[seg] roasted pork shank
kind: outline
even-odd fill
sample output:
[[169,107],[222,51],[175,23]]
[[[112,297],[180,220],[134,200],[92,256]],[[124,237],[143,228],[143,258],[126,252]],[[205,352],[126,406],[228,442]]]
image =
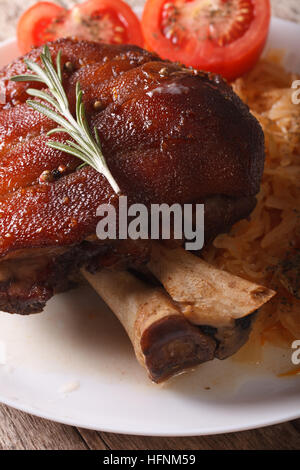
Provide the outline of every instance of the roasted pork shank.
[[[28,88],[43,88],[39,82],[12,82],[9,78],[28,72],[24,58],[20,58],[0,71],[0,79],[5,92],[5,102],[0,107],[0,310],[22,314],[39,313],[55,293],[69,289],[82,274],[95,288],[114,311],[128,332],[138,358],[154,381],[159,382],[184,369],[216,357],[223,359],[234,353],[247,340],[255,310],[272,297],[273,292],[212,268],[203,262],[198,264],[183,251],[174,252],[179,264],[173,262],[172,254],[147,240],[142,241],[122,240],[101,241],[96,237],[97,209],[101,204],[111,204],[118,209],[119,199],[105,178],[91,167],[78,168],[83,163],[74,157],[46,145],[51,138],[46,133],[57,125],[26,104]],[[227,231],[240,219],[248,217],[255,206],[264,166],[264,138],[260,125],[227,83],[220,77],[161,60],[158,56],[134,46],[114,46],[70,39],[63,39],[48,45],[53,59],[62,51],[63,83],[72,110],[75,114],[76,83],[80,82],[89,125],[98,129],[104,155],[110,170],[129,203],[143,203],[148,207],[153,203],[205,204],[205,243],[211,241],[217,234]],[[135,276],[154,276],[162,283],[151,286]],[[42,49],[35,49],[26,56],[39,64]],[[64,143],[70,138],[62,132],[55,139]],[[116,266],[122,266],[123,271],[112,270]],[[243,292],[235,306],[234,298]]]
[[[246,106],[220,77],[188,69],[178,64],[163,61],[155,55],[134,46],[113,46],[64,38],[49,45],[53,59],[61,49],[64,68],[64,83],[71,105],[75,108],[75,84],[79,81],[83,90],[88,119],[99,131],[104,153],[110,169],[130,203],[205,203],[205,236],[207,241],[230,228],[236,221],[249,216],[255,205],[255,196],[258,191],[264,164],[264,140],[261,128]],[[53,294],[69,286],[73,275],[81,266],[92,264],[93,268],[120,260],[133,265],[146,262],[150,254],[150,244],[143,242],[100,242],[95,236],[97,222],[96,209],[100,204],[107,203],[118,205],[118,199],[103,176],[89,167],[77,170],[80,163],[76,158],[47,147],[47,132],[57,125],[26,105],[26,88],[43,86],[36,83],[12,83],[9,78],[28,71],[22,57],[0,71],[0,79],[5,86],[6,100],[0,107],[0,309],[10,312],[27,314],[41,311]],[[39,63],[41,49],[35,49],[26,56]],[[50,178],[44,182],[40,177],[45,170]],[[64,142],[68,137],[62,133],[57,138]]]

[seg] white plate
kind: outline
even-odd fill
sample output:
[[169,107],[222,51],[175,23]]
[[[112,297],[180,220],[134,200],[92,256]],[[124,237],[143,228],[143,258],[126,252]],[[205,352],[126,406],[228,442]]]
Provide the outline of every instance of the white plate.
[[[279,379],[275,372],[291,369],[291,350],[267,350],[262,364],[250,366],[233,359],[221,362],[217,361],[199,367],[196,372],[181,376],[164,386],[157,386],[150,383],[143,370],[137,363],[128,340],[117,321],[90,289],[86,288],[58,296],[51,300],[44,314],[28,317],[22,317],[0,314],[0,340],[6,347],[6,364],[0,365],[0,402],[42,417],[72,425],[111,432],[147,435],[173,435],[177,436],[222,433],[264,426],[300,417],[300,377]],[[288,66],[300,70],[299,44],[300,40],[300,26],[276,19],[272,23],[269,46],[286,48]],[[18,54],[14,40],[0,45],[0,64],[6,64]]]

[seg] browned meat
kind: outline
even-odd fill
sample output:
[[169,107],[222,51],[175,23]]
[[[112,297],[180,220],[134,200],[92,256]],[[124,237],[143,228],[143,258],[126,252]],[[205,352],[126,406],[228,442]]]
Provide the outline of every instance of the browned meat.
[[202,326],[201,330],[204,334],[213,338],[216,342],[216,349],[214,353],[214,357],[223,360],[235,354],[248,340],[251,330],[253,322],[256,316],[256,312],[246,317],[235,320],[234,324],[229,326],[224,327],[216,328],[209,326]]
[[[206,204],[206,240],[228,229],[237,221],[249,215],[255,206],[255,196],[258,191],[264,163],[264,143],[262,130],[248,109],[220,77],[194,71],[172,63],[164,62],[155,55],[133,46],[114,46],[64,39],[49,45],[53,58],[62,49],[62,63],[72,62],[74,71],[64,70],[64,85],[73,107],[75,103],[75,83],[80,80],[90,124],[98,129],[108,165],[129,202],[150,203],[180,203],[197,202]],[[70,278],[82,264],[109,264],[121,259],[128,264],[143,263],[149,254],[148,243],[123,243],[102,244],[95,239],[96,209],[100,204],[109,202],[117,207],[118,201],[104,177],[89,167],[75,171],[80,162],[75,158],[47,147],[47,131],[56,125],[26,105],[26,87],[37,87],[36,83],[14,83],[8,80],[11,76],[27,72],[22,58],[0,71],[0,77],[6,85],[6,103],[0,109],[0,309],[13,312],[28,313],[40,311],[51,296],[58,290],[68,287]],[[40,184],[39,177],[44,170],[51,170],[56,179],[52,182]],[[39,61],[41,50],[37,49],[28,54],[32,60]],[[63,164],[67,169],[59,178],[57,168]],[[28,268],[28,259],[32,264],[30,269],[19,269],[24,265]],[[96,101],[101,102],[101,109],[93,107]],[[63,142],[67,137],[61,134],[60,138]]]

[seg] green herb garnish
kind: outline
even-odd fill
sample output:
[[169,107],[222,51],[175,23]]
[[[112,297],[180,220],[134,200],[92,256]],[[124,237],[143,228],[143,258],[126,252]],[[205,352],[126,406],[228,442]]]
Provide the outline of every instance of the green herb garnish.
[[52,148],[68,153],[77,157],[84,162],[83,166],[87,164],[91,166],[97,171],[105,176],[116,194],[120,194],[120,189],[109,169],[102,151],[98,130],[94,127],[94,136],[87,121],[84,104],[82,100],[83,93],[78,82],[76,85],[76,119],[71,115],[68,99],[63,86],[62,80],[61,51],[57,54],[56,70],[54,66],[49,47],[45,45],[41,58],[44,69],[31,60],[25,60],[27,67],[36,75],[21,75],[12,77],[11,80],[17,82],[30,81],[43,82],[47,87],[50,93],[40,90],[28,88],[27,93],[32,96],[47,102],[53,106],[53,109],[45,104],[32,100],[28,100],[27,104],[34,109],[56,122],[60,127],[51,130],[47,135],[52,135],[56,133],[66,133],[75,140],[69,141],[65,144],[54,141],[49,141],[47,145]]

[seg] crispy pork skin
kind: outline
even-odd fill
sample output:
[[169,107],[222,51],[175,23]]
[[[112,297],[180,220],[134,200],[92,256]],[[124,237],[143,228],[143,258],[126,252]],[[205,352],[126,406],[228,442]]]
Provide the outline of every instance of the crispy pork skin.
[[[264,163],[264,140],[261,128],[246,106],[220,77],[188,69],[180,65],[162,61],[159,57],[134,46],[113,46],[63,38],[49,45],[53,59],[61,49],[63,64],[70,63],[64,70],[64,85],[73,111],[75,107],[75,85],[79,81],[84,92],[84,99],[90,124],[99,130],[103,151],[111,171],[130,203],[206,203],[206,241],[228,229],[237,221],[248,216],[255,206],[255,196],[259,189]],[[118,206],[118,199],[103,176],[88,166],[77,171],[80,162],[76,158],[47,147],[47,132],[57,125],[26,105],[26,88],[43,86],[37,83],[15,83],[8,80],[14,75],[28,72],[22,57],[0,71],[0,79],[6,87],[6,103],[0,107],[0,308],[9,312],[28,313],[41,311],[47,301],[56,291],[69,287],[68,277],[82,265],[112,263],[120,258],[125,264],[144,263],[150,252],[149,245],[134,243],[100,243],[95,237],[97,221],[96,210],[100,204],[109,203]],[[20,259],[40,260],[22,276],[18,271]],[[46,170],[52,172],[53,181],[40,184],[40,174]],[[39,63],[41,49],[35,49],[26,56]],[[68,137],[62,134],[55,137],[64,143]]]

